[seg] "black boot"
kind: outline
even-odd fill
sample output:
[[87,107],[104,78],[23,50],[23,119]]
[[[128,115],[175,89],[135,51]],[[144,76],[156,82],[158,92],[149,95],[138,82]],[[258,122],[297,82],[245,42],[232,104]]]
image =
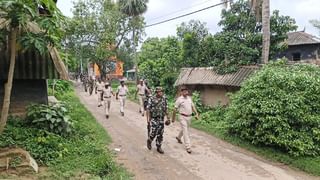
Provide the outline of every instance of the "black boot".
[[147,147],[150,151],[152,148],[152,142],[149,138],[147,141]]
[[160,154],[164,154],[164,152],[161,147],[160,145],[158,148],[157,146],[157,150]]

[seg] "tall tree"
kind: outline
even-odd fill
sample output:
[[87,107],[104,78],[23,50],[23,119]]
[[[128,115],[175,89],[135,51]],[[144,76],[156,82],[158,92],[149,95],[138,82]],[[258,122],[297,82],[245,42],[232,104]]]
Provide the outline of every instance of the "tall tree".
[[[147,6],[148,0],[119,0],[119,2],[120,10],[125,14],[132,17],[134,21],[135,22],[137,22],[139,20],[139,16],[146,12],[147,10]],[[134,48],[134,57],[136,72],[136,79],[138,82],[138,66],[136,54],[136,48],[138,41],[139,37],[137,40],[136,36],[136,32],[135,29],[133,29],[132,34],[132,39]]]
[[[6,124],[9,111],[12,86],[16,56],[19,49],[16,47],[23,47],[24,49],[33,48],[38,49],[42,54],[47,48],[48,44],[55,44],[61,36],[61,32],[59,28],[62,17],[61,12],[56,7],[55,1],[49,0],[40,0],[36,1],[24,0],[2,0],[0,3],[0,26],[1,32],[9,35],[9,39],[8,41],[10,53],[10,61],[7,81],[5,83],[5,89],[0,122],[0,133],[2,133]],[[33,32],[36,27],[42,29],[46,30],[42,32]],[[45,14],[39,15],[39,10]]]
[[[110,65],[107,60],[111,56],[123,56],[124,51],[120,50],[120,46],[127,46],[132,39],[128,36],[134,28],[137,34],[142,34],[144,23],[142,18],[137,19],[135,22],[127,15],[122,13],[119,9],[118,4],[113,2],[110,0],[81,0],[74,3],[73,12],[73,16],[70,20],[68,31],[65,40],[69,52],[79,59],[86,65],[88,61],[92,62],[96,62],[100,67],[103,73],[108,73],[105,71],[106,66]],[[132,58],[129,50],[125,57],[127,58]]]
[[[218,25],[222,28],[222,31],[212,36],[208,36],[201,44],[199,63],[205,66],[214,66],[222,73],[224,73],[236,70],[239,65],[254,64],[260,63],[259,60],[262,54],[262,24],[256,22],[256,18],[255,14],[251,13],[251,7],[247,0],[241,0],[235,2],[228,10],[224,9],[221,14],[221,20]],[[287,37],[288,32],[296,30],[295,20],[288,16],[280,15],[279,11],[274,11],[270,19],[271,27],[271,36],[270,57],[273,58],[278,53],[284,50],[286,47],[283,42]]]
[[204,39],[209,35],[208,28],[206,27],[206,23],[203,23],[198,20],[191,20],[187,23],[183,23],[179,26],[177,28],[177,34],[178,38],[182,41],[182,50],[183,66],[188,67],[195,67],[200,66],[199,62],[200,46]]
[[259,22],[261,21],[262,23],[262,62],[265,64],[267,64],[269,60],[270,44],[270,0],[250,0],[252,10],[255,12],[256,17]]

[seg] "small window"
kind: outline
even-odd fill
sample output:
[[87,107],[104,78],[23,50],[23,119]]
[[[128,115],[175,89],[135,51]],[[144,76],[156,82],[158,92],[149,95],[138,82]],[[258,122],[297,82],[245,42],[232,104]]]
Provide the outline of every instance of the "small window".
[[301,59],[301,53],[293,53],[292,56],[292,60],[295,61],[300,61]]

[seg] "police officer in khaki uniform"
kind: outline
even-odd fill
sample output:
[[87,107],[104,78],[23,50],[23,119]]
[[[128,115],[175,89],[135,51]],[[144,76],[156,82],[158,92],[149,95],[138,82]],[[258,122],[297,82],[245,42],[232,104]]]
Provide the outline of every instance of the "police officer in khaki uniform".
[[120,80],[120,84],[117,89],[116,97],[117,101],[119,98],[120,104],[120,112],[123,117],[124,115],[124,109],[126,98],[127,92],[128,94],[128,89],[124,82],[124,80]]
[[97,92],[98,98],[98,107],[102,106],[102,91],[104,87],[104,82],[102,82],[100,78],[99,78],[97,82],[96,83],[96,87],[98,94]]
[[104,104],[105,112],[107,120],[109,117],[109,113],[111,104],[111,100],[112,94],[114,97],[114,94],[111,87],[110,88],[110,84],[107,82],[106,81],[105,86],[102,91],[102,97]]
[[176,138],[178,142],[182,144],[181,138],[183,136],[186,149],[187,152],[190,153],[192,152],[191,148],[191,144],[189,134],[189,128],[191,121],[193,111],[196,115],[196,119],[199,119],[199,115],[194,105],[190,96],[188,96],[189,93],[187,87],[183,86],[180,90],[181,92],[181,96],[177,98],[173,112],[172,122],[176,121],[175,120],[176,113],[178,110],[181,128],[180,132]]
[[144,103],[146,96],[146,91],[150,92],[149,91],[149,90],[146,85],[145,85],[143,80],[141,79],[139,82],[138,86],[137,84],[137,89],[135,95],[136,98],[137,94],[139,95],[139,105],[140,103],[139,114],[140,112],[143,117],[145,113]]

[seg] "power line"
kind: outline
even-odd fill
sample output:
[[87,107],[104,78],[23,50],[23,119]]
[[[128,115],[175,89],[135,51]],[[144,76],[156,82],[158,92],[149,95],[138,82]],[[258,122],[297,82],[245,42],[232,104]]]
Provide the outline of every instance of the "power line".
[[150,27],[161,24],[177,19],[187,16],[203,11],[209,9],[220,5],[224,5],[224,4],[229,1],[224,1],[226,2],[220,2],[222,3],[215,4],[211,6],[209,6],[205,8],[198,10],[185,14],[175,17],[162,21],[155,23],[144,26],[147,27],[145,28]]
[[211,0],[207,0],[201,3],[195,4],[194,5],[183,8],[176,11],[170,12],[172,13],[164,14],[166,15],[156,17],[152,19],[149,20],[151,21],[156,20],[161,18],[169,16],[177,13],[180,12],[184,11],[197,6],[204,4],[210,1],[213,1]]

